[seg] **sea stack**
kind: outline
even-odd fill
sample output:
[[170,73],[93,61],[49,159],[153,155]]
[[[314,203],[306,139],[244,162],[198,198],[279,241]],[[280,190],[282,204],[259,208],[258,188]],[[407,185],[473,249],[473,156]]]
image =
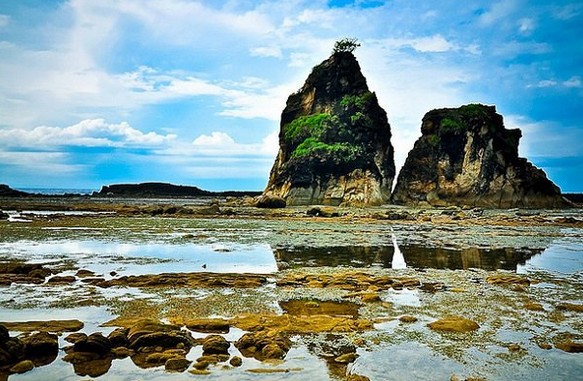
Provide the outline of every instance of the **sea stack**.
[[447,108],[432,110],[423,117],[421,129],[422,135],[416,142],[399,174],[392,198],[393,203],[414,206],[428,203],[434,206],[475,206],[493,208],[552,208],[566,206],[567,202],[563,199],[559,188],[547,178],[546,174],[525,159],[518,156],[518,146],[521,133],[519,129],[505,129],[503,122],[503,117],[496,112],[495,106],[487,106],[479,104],[471,104],[456,108]]
[[390,141],[391,132],[386,113],[379,105],[375,93],[370,91],[352,50],[337,50],[326,60],[314,68],[301,89],[289,97],[281,116],[279,139],[279,150],[264,194],[284,198],[288,205],[309,205],[313,204],[362,206],[383,204],[389,200],[395,173],[393,148]]

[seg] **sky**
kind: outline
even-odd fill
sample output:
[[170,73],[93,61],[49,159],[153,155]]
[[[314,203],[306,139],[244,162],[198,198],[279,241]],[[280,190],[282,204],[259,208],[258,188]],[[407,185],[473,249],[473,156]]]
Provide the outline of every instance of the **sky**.
[[278,147],[279,119],[288,96],[301,87],[312,68],[330,56],[335,41],[347,37],[357,38],[362,45],[354,52],[370,87],[387,113],[392,131],[396,165],[399,169],[419,135],[422,116],[431,109],[477,103],[496,105],[508,128],[521,128],[523,135],[518,152],[543,170],[565,192],[583,192],[583,3],[579,0],[536,1],[522,0],[483,1],[359,0],[222,0],[204,1],[182,0],[0,0],[0,182],[16,188],[86,188],[98,190],[102,185],[154,181],[196,186],[210,190],[264,190]]

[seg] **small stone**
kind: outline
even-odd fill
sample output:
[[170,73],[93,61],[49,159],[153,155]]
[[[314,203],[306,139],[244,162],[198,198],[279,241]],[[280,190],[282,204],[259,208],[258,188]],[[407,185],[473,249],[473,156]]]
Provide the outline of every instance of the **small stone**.
[[171,372],[181,372],[179,373],[186,371],[192,362],[191,361],[186,359],[187,358],[171,358],[166,361],[165,366],[165,370]]
[[230,360],[229,363],[234,367],[239,367],[242,365],[242,361],[241,357],[237,356],[233,356]]
[[516,343],[511,343],[513,344],[509,344],[507,347],[510,352],[518,352],[523,350],[523,349],[520,345]]
[[404,315],[399,318],[399,321],[403,323],[413,323],[418,321],[418,318],[413,316],[408,315]]
[[559,310],[566,311],[579,312],[583,312],[583,305],[579,304],[569,303],[562,303],[557,306],[558,311]]
[[357,353],[346,353],[335,358],[334,361],[338,363],[341,363],[346,364],[354,362],[359,356]]
[[192,369],[188,372],[194,375],[210,375],[211,373],[211,372],[207,370],[196,369]]
[[537,344],[541,349],[548,350],[552,349],[552,345],[547,343],[544,343],[540,342],[542,343],[537,343]]
[[20,374],[25,373],[33,369],[34,367],[34,363],[30,360],[25,360],[16,364],[8,370],[12,373],[16,373]]
[[283,350],[279,345],[270,343],[266,345],[262,348],[261,353],[262,357],[266,359],[283,359],[286,355],[286,351]]
[[135,352],[125,347],[116,347],[111,350],[111,352],[115,358],[119,358],[120,359],[132,356]]
[[524,306],[525,309],[531,311],[545,311],[543,306],[539,303],[529,302],[530,303],[526,303]]

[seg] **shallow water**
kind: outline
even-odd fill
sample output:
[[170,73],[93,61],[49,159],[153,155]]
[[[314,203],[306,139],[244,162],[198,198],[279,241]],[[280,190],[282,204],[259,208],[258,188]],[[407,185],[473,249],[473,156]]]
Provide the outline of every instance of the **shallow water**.
[[[577,340],[583,340],[583,328],[576,313],[559,313],[553,308],[562,301],[583,304],[583,234],[581,229],[500,227],[453,227],[254,220],[127,219],[109,217],[29,223],[8,222],[1,226],[0,260],[18,260],[46,264],[58,275],[75,274],[78,269],[90,270],[107,279],[124,275],[155,274],[171,272],[263,273],[306,271],[333,273],[345,269],[366,269],[390,275],[419,277],[424,282],[443,282],[447,289],[460,289],[455,292],[429,292],[417,289],[388,290],[379,294],[384,304],[351,306],[348,315],[387,319],[376,324],[374,331],[353,335],[365,344],[358,348],[359,357],[347,370],[378,380],[421,380],[448,379],[453,374],[463,377],[479,375],[489,380],[532,379],[576,379],[583,371],[583,355],[540,349],[534,342],[543,338],[570,335]],[[297,309],[288,299],[317,300],[342,296],[339,292],[326,289],[279,290],[271,283],[259,290],[177,290],[159,291],[119,287],[101,289],[78,282],[68,285],[14,285],[0,289],[0,321],[15,321],[77,318],[86,323],[83,332],[110,331],[100,325],[112,319],[119,311],[117,305],[141,300],[154,304],[171,300],[203,304],[211,316],[260,309],[291,313]],[[286,373],[260,374],[248,373],[248,369],[275,367],[246,358],[242,368],[225,370],[217,366],[205,380],[299,380],[304,378],[341,380],[346,369],[333,367],[314,347],[319,338],[298,336],[284,363],[274,366],[290,370]],[[129,359],[113,361],[107,374],[100,378],[110,380],[135,379],[152,380],[193,378],[190,374],[169,374],[161,368],[141,370]],[[480,320],[481,330],[468,336],[435,333],[426,328],[427,323],[451,312]],[[79,379],[71,365],[62,361],[61,356],[51,364],[21,375],[11,375],[9,380]],[[524,293],[488,286],[482,279],[495,272],[526,274],[534,284]],[[522,306],[528,300],[542,303],[544,312],[525,311]],[[405,326],[395,318],[405,314],[418,316],[419,322]],[[524,346],[526,353],[509,353],[506,344],[517,342]],[[226,300],[228,305],[210,308],[207,301]],[[336,302],[326,300],[319,308],[333,311]],[[235,340],[244,332],[233,329],[227,339]],[[197,358],[199,347],[192,350],[188,358]],[[84,300],[89,306],[78,306]],[[233,355],[239,352],[232,346]]]

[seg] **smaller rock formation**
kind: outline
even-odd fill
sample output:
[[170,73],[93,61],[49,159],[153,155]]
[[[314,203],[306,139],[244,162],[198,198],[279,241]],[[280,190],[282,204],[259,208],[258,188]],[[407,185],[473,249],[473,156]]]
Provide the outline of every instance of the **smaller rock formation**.
[[521,133],[519,129],[508,130],[504,126],[502,116],[497,113],[495,107],[476,104],[471,104],[456,108],[446,108],[429,111],[423,118],[421,129],[422,135],[416,142],[399,174],[392,199],[395,204],[416,205],[426,202],[434,206],[461,205],[501,208],[521,207],[532,208],[567,207],[567,203],[562,197],[559,188],[548,179],[543,171],[537,168],[525,159],[518,156],[518,146]]

